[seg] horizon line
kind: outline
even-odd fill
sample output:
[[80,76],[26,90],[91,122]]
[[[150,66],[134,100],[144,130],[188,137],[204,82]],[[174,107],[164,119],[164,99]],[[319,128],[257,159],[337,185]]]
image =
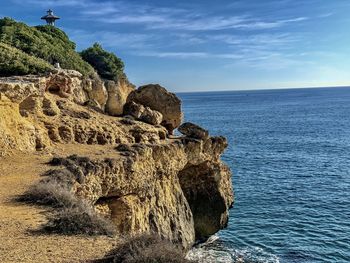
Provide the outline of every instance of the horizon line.
[[337,88],[350,88],[350,83],[349,86],[343,86],[345,85],[337,86],[319,86],[303,87],[285,88],[271,88],[253,89],[244,89],[226,90],[207,90],[189,91],[184,91],[176,92],[177,91],[173,92],[177,94],[186,93],[205,93],[224,92],[231,92],[254,91],[268,91],[277,90],[275,91],[281,90],[285,90],[304,89],[318,89]]

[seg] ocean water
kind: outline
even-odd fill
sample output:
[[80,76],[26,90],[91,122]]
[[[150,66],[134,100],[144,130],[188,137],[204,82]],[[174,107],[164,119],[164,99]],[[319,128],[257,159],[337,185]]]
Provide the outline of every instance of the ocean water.
[[201,93],[183,93],[178,95],[182,98],[185,120],[197,123],[210,130],[212,135],[225,135],[229,141],[229,146],[222,159],[232,168],[236,202],[230,213],[230,221],[227,229],[221,231],[205,243],[193,249],[190,253],[190,257],[200,259],[200,262],[274,262],[289,263],[334,262],[350,262],[350,88],[326,88],[322,89],[303,89],[247,91]]

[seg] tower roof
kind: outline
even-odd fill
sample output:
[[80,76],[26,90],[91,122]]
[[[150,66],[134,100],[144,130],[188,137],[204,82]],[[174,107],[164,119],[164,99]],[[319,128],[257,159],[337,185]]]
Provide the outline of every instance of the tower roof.
[[40,18],[44,20],[50,19],[53,20],[57,20],[61,18],[59,17],[54,15],[53,11],[50,9],[47,11],[47,15]]

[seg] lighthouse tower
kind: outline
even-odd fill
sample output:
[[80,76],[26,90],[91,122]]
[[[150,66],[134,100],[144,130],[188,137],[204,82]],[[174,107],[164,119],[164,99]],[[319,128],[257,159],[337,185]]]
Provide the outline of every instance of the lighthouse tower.
[[52,10],[51,9],[47,11],[47,15],[42,17],[41,19],[44,20],[46,20],[47,24],[53,26],[55,26],[55,21],[61,18],[58,18],[60,17],[55,16]]

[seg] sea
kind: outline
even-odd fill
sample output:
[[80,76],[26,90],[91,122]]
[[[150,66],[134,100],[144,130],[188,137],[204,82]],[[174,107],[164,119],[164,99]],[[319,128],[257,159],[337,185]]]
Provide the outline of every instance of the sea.
[[287,89],[275,90],[239,91],[196,93],[185,93],[177,94],[182,98],[185,120],[196,123],[210,131],[211,135],[222,135],[228,138],[229,146],[222,158],[233,170],[233,185],[235,193],[234,207],[230,211],[230,218],[228,227],[210,238],[206,243],[198,245],[190,251],[188,257],[204,263],[209,262],[290,263],[339,262],[343,263],[350,262],[350,88],[338,88]]

